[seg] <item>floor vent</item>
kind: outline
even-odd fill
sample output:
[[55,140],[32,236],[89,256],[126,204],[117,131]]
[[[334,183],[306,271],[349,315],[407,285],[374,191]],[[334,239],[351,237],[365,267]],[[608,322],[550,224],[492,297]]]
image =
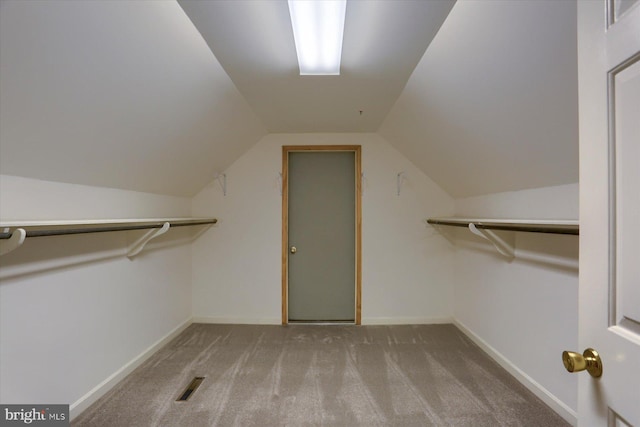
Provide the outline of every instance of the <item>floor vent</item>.
[[195,377],[176,401],[187,401],[193,394],[201,384],[205,377]]

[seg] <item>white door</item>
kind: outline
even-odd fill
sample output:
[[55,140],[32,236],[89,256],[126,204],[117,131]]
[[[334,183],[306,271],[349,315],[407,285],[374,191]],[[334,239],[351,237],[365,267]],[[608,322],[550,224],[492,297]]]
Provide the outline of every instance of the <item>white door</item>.
[[579,333],[580,352],[588,347],[595,349],[602,359],[603,371],[601,378],[594,378],[586,373],[580,373],[578,414],[580,426],[640,426],[640,0],[578,0],[579,111],[580,135],[580,227]]

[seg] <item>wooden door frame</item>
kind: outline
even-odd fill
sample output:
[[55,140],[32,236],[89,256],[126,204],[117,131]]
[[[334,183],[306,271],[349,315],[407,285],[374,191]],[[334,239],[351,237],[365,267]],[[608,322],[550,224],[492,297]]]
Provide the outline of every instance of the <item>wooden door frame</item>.
[[288,240],[288,209],[289,205],[288,194],[288,165],[290,152],[321,152],[330,151],[337,152],[341,151],[354,152],[355,156],[355,207],[355,248],[356,252],[355,257],[355,325],[361,325],[361,284],[362,274],[361,237],[362,209],[361,196],[362,192],[361,151],[361,145],[297,145],[295,146],[283,146],[282,155],[282,325],[288,324],[288,251],[289,247]]

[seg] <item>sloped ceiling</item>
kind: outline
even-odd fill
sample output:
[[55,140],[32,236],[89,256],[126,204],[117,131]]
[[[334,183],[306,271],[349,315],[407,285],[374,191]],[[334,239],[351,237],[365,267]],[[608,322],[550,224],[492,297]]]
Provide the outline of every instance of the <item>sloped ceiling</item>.
[[578,182],[577,33],[576,3],[572,1],[535,1],[461,1],[456,4],[409,80],[404,90],[378,131],[452,196],[461,197]]
[[0,11],[0,173],[56,181],[186,196],[195,194],[267,132],[222,68],[198,32],[178,4],[172,1],[118,1],[2,0]]
[[271,132],[369,132],[376,131],[400,93],[409,77],[454,4],[454,0],[425,1],[405,0],[379,1],[347,1],[340,76],[300,76],[287,1],[237,0],[202,1],[198,0],[179,0],[180,4],[194,23],[229,76]]
[[[348,6],[343,61],[345,86],[330,77],[298,77],[290,25],[284,23],[286,2],[165,0],[151,1],[2,0],[0,4],[0,173],[48,180],[186,196],[195,194],[268,132],[377,131],[454,197],[458,197],[578,182],[576,11],[575,1],[504,0],[446,2],[398,0],[351,1]],[[244,24],[253,35],[263,35],[257,39],[239,33]],[[269,22],[278,24],[276,30],[265,27]],[[208,17],[218,24],[206,26]],[[271,63],[266,53],[278,57]]]

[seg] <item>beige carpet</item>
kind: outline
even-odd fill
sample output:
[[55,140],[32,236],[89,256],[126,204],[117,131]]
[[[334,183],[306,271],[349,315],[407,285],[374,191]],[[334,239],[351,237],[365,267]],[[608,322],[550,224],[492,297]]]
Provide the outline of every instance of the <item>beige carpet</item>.
[[[371,326],[299,325],[279,326],[227,325],[194,324],[130,375],[75,420],[72,426],[298,426],[311,425],[334,426],[568,426],[564,421],[485,354],[453,325]],[[175,402],[186,386],[197,375],[206,377],[200,387],[187,402]]]

